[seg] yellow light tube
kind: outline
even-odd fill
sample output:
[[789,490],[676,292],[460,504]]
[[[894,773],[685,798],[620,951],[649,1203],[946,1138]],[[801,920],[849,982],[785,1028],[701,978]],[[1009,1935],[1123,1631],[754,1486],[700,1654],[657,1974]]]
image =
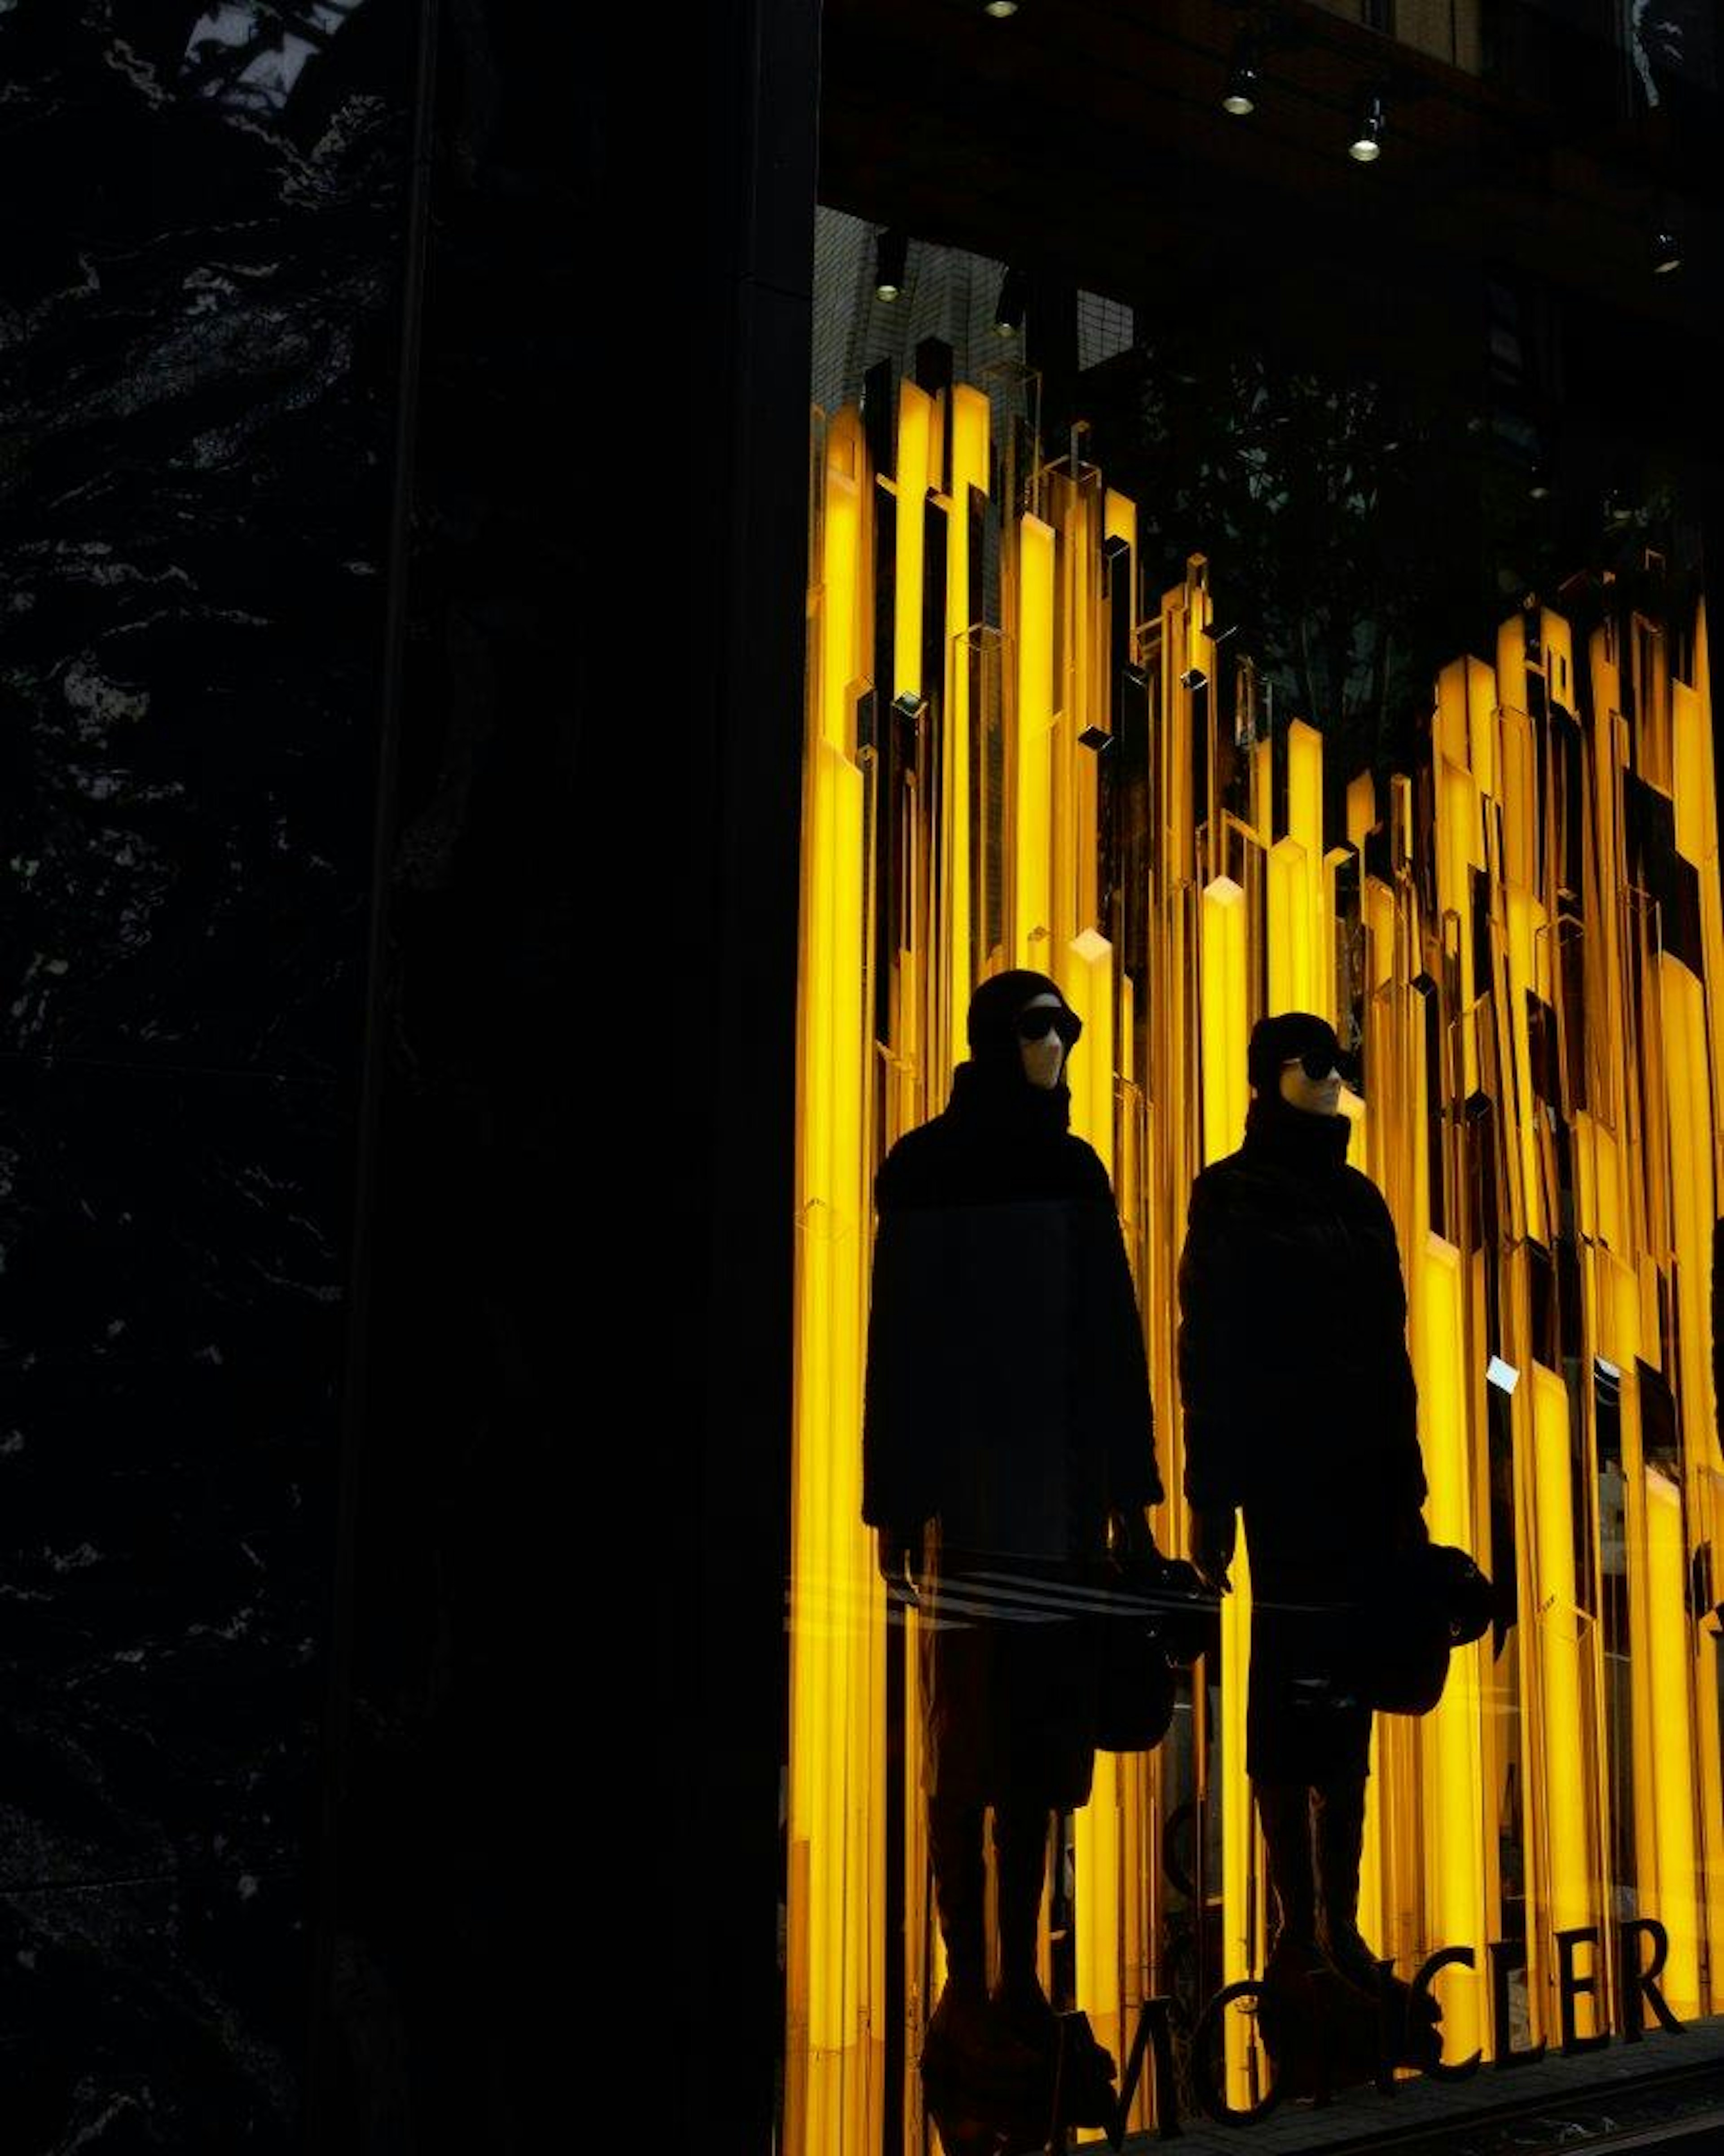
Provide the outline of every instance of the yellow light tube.
[[891,696],[921,695],[925,498],[930,483],[929,465],[932,415],[931,398],[916,383],[906,381],[900,387],[897,444],[895,577],[894,593],[894,676]]
[[1291,1010],[1316,1010],[1311,908],[1307,886],[1306,863],[1301,845],[1290,837],[1285,837],[1270,846],[1265,856],[1266,927],[1268,954],[1268,1009],[1270,1014]]
[[1245,971],[1246,899],[1243,887],[1228,877],[1216,877],[1204,889],[1202,898],[1201,951],[1202,1035],[1201,1041],[1204,1163],[1234,1151],[1242,1141],[1249,1091],[1245,1064],[1249,1029]]
[[1641,1897],[1644,1912],[1657,1916],[1670,1937],[1669,1955],[1660,1983],[1673,2012],[1685,2019],[1701,2011],[1698,1957],[1701,1880],[1698,1870],[1691,1768],[1693,1740],[1688,1615],[1686,1605],[1686,1546],[1680,1491],[1665,1476],[1650,1466],[1645,1471],[1645,1617],[1652,1729],[1650,1812],[1656,1842],[1656,1886]]
[[1434,740],[1441,757],[1460,767],[1466,767],[1470,763],[1469,707],[1466,660],[1455,660],[1442,668],[1439,675],[1433,727]]
[[[1097,1753],[1091,1798],[1075,1815],[1077,1938],[1076,1948],[1077,2005],[1089,2013],[1100,2040],[1115,2051],[1130,2033],[1121,2031],[1122,1976],[1119,1880],[1121,1841],[1121,1761],[1116,1754]],[[1115,1167],[1113,947],[1094,931],[1086,931],[1066,945],[1057,978],[1064,994],[1085,1020],[1085,1035],[1075,1052],[1068,1081],[1071,1089],[1071,1128],[1095,1148],[1111,1178]]]
[[[1460,766],[1446,762],[1439,767],[1438,790],[1439,906],[1455,916],[1460,959],[1459,1015],[1470,1007],[1468,984],[1472,979],[1473,913],[1470,870],[1480,851],[1478,789],[1470,773]],[[1475,1027],[1463,1024],[1460,1029],[1462,1045],[1464,1092],[1470,1095],[1477,1087],[1477,1054]]]
[[1346,795],[1347,829],[1349,844],[1362,851],[1367,838],[1377,822],[1374,778],[1369,771],[1357,773],[1348,784]]
[[[852,707],[851,689],[857,673],[856,593],[859,511],[858,484],[845,470],[829,465],[825,480],[821,592],[818,621],[820,658],[820,721],[822,739],[834,749],[844,752],[850,745],[846,737]],[[835,422],[829,442],[829,454],[840,454],[839,430]]]
[[1323,737],[1304,720],[1295,720],[1288,728],[1285,749],[1288,795],[1287,836],[1301,848],[1299,873],[1303,918],[1302,957],[1303,978],[1300,1002],[1294,1006],[1334,1020],[1334,942],[1329,877],[1325,870],[1322,825],[1323,775]]
[[1711,1117],[1704,993],[1701,982],[1667,949],[1659,957],[1674,1248],[1672,1286],[1677,1300],[1680,1383],[1685,1431],[1691,1455],[1720,1466],[1711,1352],[1711,1280],[1712,1229],[1716,1215],[1712,1178]]
[[[1593,1755],[1583,1724],[1583,1618],[1577,1605],[1568,1390],[1559,1374],[1536,1363],[1532,1367],[1532,1519],[1526,1526],[1535,1566],[1538,1658],[1542,1694],[1542,1751],[1546,1762],[1582,1762]],[[1586,1784],[1547,1771],[1542,1779],[1548,1871],[1546,1897],[1549,1931],[1578,1928],[1590,1922],[1593,1903]]]
[[1066,944],[1054,976],[1069,1003],[1084,1019],[1085,1034],[1073,1055],[1066,1079],[1071,1092],[1071,1129],[1095,1148],[1111,1178],[1115,1166],[1116,1100],[1115,1096],[1114,953],[1112,944],[1093,930],[1086,930]]
[[1496,683],[1493,670],[1475,657],[1465,660],[1466,682],[1468,761],[1477,787],[1486,796],[1496,794],[1500,776],[1496,743]]
[[1054,535],[1052,526],[1028,514],[1018,521],[1018,598],[1017,767],[1013,906],[1018,963],[1044,971],[1051,921],[1051,753]]
[[1692,686],[1674,681],[1671,692],[1675,756],[1674,795],[1674,834],[1676,850],[1696,865],[1703,862],[1706,856],[1706,799],[1707,745],[1701,737],[1703,715],[1701,701]]
[[1534,1240],[1544,1240],[1546,1235],[1542,1167],[1537,1142],[1536,1101],[1532,1082],[1530,1032],[1526,995],[1533,984],[1533,901],[1530,892],[1511,883],[1505,894],[1507,920],[1506,957],[1509,990],[1509,1030],[1513,1050],[1514,1093],[1510,1168],[1515,1184],[1511,1199],[1518,1214],[1517,1232]]
[[[1206,1163],[1234,1151],[1241,1141],[1249,1088],[1245,1071],[1248,1012],[1245,968],[1246,908],[1244,891],[1229,878],[1216,878],[1203,892],[1201,961],[1203,1141]],[[1221,1794],[1223,1850],[1223,1981],[1241,1981],[1250,1971],[1254,1951],[1252,1857],[1255,1827],[1245,1767],[1245,1713],[1250,1607],[1249,1571],[1242,1543],[1233,1571],[1234,1591],[1222,1604]],[[1229,2102],[1240,2106],[1251,2101],[1246,2031],[1230,2016],[1226,2037],[1226,2078]]]
[[812,847],[805,881],[804,1040],[798,1384],[793,1528],[795,1577],[838,1614],[793,1625],[791,1651],[793,1718],[790,1838],[808,1898],[799,1918],[808,1989],[806,2001],[791,2001],[792,2031],[806,2046],[799,2070],[808,2136],[844,2154],[865,2146],[870,2118],[878,2119],[881,2064],[877,2003],[884,1995],[883,1946],[870,1918],[884,1856],[883,1625],[856,1620],[880,1601],[860,1514],[859,1431],[865,1215],[863,1209],[862,773],[829,743],[817,744],[810,773]]
[[[1483,1968],[1487,1935],[1483,1884],[1491,1875],[1484,1842],[1486,1819],[1479,1726],[1483,1686],[1480,1644],[1455,1650],[1444,1697],[1421,1724],[1425,1804],[1426,1904],[1433,1938],[1444,1943],[1472,1945]],[[1464,1386],[1461,1286],[1459,1250],[1428,1229],[1417,1252],[1414,1348],[1424,1462],[1429,1491],[1426,1512],[1432,1539],[1473,1552],[1475,1543],[1471,1460]],[[1466,2056],[1484,2041],[1478,1986],[1455,1984],[1444,1995],[1444,2056],[1450,2062]]]
[[956,1060],[974,983],[971,846],[972,788],[981,780],[969,767],[972,726],[970,664],[970,489],[987,490],[989,410],[985,395],[962,384],[952,391],[952,500],[948,520],[943,761],[944,857],[948,874],[942,913],[947,927],[941,948],[946,994],[943,1034],[930,1046],[941,1072]]

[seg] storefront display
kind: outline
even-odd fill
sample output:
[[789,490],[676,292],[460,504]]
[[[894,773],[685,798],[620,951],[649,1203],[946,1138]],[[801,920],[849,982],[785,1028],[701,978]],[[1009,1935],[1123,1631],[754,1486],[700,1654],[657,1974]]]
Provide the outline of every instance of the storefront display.
[[[1716,2013],[1724,1917],[1718,1535],[1724,1524],[1712,1291],[1724,1075],[1724,937],[1706,619],[1646,575],[1510,606],[1488,654],[1459,649],[1436,677],[1420,757],[1403,770],[1338,769],[1319,712],[1273,712],[1232,610],[1242,598],[1219,550],[1165,591],[1146,572],[1135,502],[1070,438],[1038,438],[1032,376],[967,381],[928,343],[909,377],[871,374],[866,403],[817,413],[813,451],[802,928],[783,2147],[793,2156],[932,2146],[916,2061],[942,1973],[922,1816],[915,1604],[889,1601],[860,1507],[862,1397],[875,1172],[892,1141],[944,1106],[976,985],[1011,967],[1049,975],[1084,1025],[1070,1060],[1071,1122],[1111,1174],[1142,1309],[1165,1499],[1152,1516],[1162,1551],[1187,1553],[1175,1277],[1193,1178],[1240,1142],[1251,1024],[1280,1010],[1319,1014],[1358,1059],[1347,1156],[1388,1201],[1403,1266],[1432,1537],[1474,1556],[1496,1589],[1491,1629],[1455,1650],[1443,1698],[1428,1716],[1378,1716],[1373,1746],[1359,1926],[1442,2010],[1444,2076],[1653,2036]],[[1213,1650],[1183,1681],[1168,1735],[1153,1752],[1099,1755],[1090,1802],[1060,1820],[1041,1924],[1042,1980],[1057,2008],[1079,2010],[1135,2085],[1120,2123],[1162,2130],[1198,2108],[1243,2120],[1275,2093],[1249,2008],[1265,1948],[1265,1876],[1243,1763],[1249,1581],[1241,1554]]]

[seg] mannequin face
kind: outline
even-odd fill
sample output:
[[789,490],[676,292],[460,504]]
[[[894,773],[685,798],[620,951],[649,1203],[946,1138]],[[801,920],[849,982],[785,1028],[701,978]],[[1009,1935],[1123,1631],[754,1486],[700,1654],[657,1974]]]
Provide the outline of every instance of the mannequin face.
[[[1041,1090],[1051,1090],[1059,1081],[1065,1055],[1065,1045],[1051,1027],[1039,1040],[1018,1041],[1024,1073],[1029,1083]],[[1026,1011],[1048,1010],[1050,1014],[1062,1008],[1059,997],[1045,992],[1031,998],[1025,1007]]]
[[1316,1081],[1309,1077],[1298,1058],[1284,1063],[1280,1075],[1279,1089],[1281,1097],[1293,1106],[1308,1113],[1334,1116],[1339,1112],[1342,1081],[1339,1072],[1333,1069],[1324,1077]]

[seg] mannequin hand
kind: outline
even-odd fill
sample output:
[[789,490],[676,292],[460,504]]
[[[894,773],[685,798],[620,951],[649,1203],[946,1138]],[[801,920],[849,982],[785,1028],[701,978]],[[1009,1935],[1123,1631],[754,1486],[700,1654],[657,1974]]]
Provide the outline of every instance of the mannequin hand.
[[1234,1507],[1193,1512],[1192,1560],[1208,1589],[1223,1596],[1232,1591],[1229,1571],[1236,1548],[1237,1516]]
[[913,1567],[921,1548],[921,1530],[919,1527],[908,1530],[884,1527],[877,1530],[877,1566],[890,1594],[895,1589],[905,1599],[915,1603],[919,1598]]
[[1116,1561],[1125,1564],[1159,1556],[1147,1512],[1142,1507],[1132,1506],[1112,1508],[1108,1514],[1108,1548]]

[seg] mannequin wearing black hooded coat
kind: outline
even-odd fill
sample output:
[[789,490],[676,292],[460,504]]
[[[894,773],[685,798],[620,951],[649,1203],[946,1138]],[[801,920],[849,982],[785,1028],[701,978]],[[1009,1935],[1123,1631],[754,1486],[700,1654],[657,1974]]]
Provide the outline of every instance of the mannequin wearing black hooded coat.
[[[1407,1304],[1393,1219],[1377,1186],[1345,1160],[1351,1127],[1343,1115],[1303,1110],[1277,1091],[1284,1065],[1310,1053],[1327,1073],[1340,1064],[1339,1044],[1326,1019],[1291,1012],[1258,1022],[1249,1049],[1250,1100],[1242,1148],[1205,1168],[1194,1181],[1179,1272],[1178,1366],[1186,1439],[1185,1482],[1199,1566],[1218,1580],[1231,1555],[1236,1515],[1244,1513],[1254,1594],[1245,1759],[1265,1838],[1276,1907],[1276,1938],[1265,1976],[1298,1985],[1325,1968],[1374,1999],[1382,1979],[1356,1922],[1373,1711],[1353,1674],[1353,1648],[1396,1556],[1427,1539],[1420,1509],[1427,1491],[1417,1430],[1417,1391],[1405,1338]],[[1406,2039],[1408,2063],[1428,2063],[1434,2038],[1417,2016]],[[1274,1991],[1265,1993],[1265,2037],[1275,2052]]]
[[1070,1097],[1064,1080],[1039,1089],[1026,1075],[1015,1021],[1034,997],[1059,993],[1045,976],[1018,970],[983,983],[970,1009],[971,1060],[958,1068],[947,1110],[895,1144],[880,1170],[865,1414],[864,1517],[881,1532],[882,1550],[919,1558],[923,1599],[924,1774],[936,1896],[951,1980],[973,2000],[983,1986],[983,1812],[993,1809],[1003,1995],[1031,2043],[1049,2013],[1034,1974],[1049,1814],[1085,1801],[1094,1767],[1096,1665],[1092,1628],[1060,1590],[1084,1580],[1106,1550],[1110,1513],[1124,1513],[1141,1534],[1143,1508],[1161,1500],[1142,1331],[1112,1193],[1100,1158],[1068,1128]]

